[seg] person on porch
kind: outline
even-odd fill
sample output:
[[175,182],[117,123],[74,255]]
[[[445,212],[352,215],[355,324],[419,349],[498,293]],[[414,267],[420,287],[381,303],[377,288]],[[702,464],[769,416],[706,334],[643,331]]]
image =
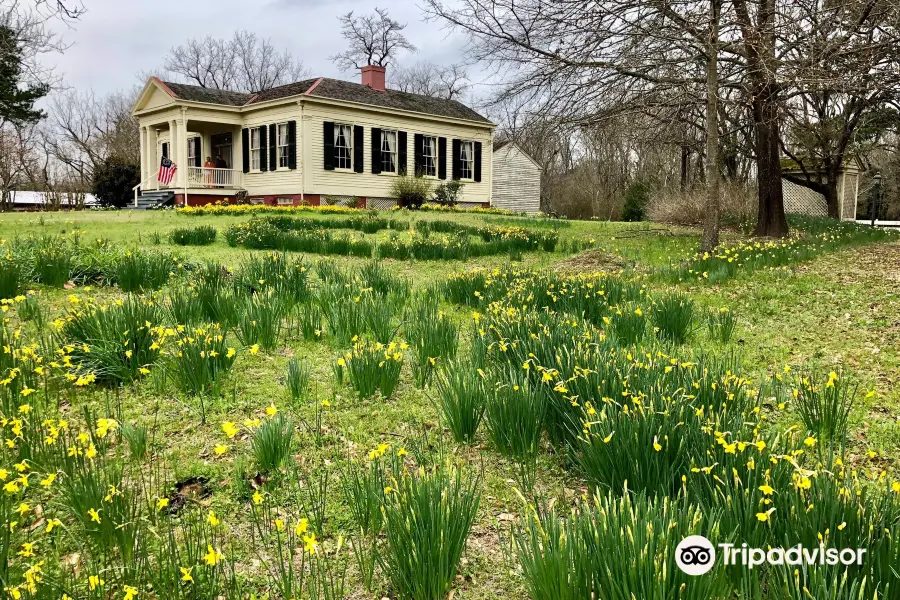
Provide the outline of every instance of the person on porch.
[[221,153],[217,153],[215,164],[215,169],[227,169],[228,165],[222,156]]
[[213,187],[214,179],[214,171],[215,165],[212,160],[210,156],[207,156],[204,165],[204,171],[205,179],[207,186],[205,187]]

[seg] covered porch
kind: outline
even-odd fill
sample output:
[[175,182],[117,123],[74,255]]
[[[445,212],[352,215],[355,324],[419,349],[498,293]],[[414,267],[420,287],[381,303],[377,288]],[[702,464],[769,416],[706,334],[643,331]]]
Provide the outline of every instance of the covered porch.
[[[136,206],[139,194],[166,190],[175,192],[182,197],[193,195],[235,195],[242,187],[243,164],[240,145],[241,127],[238,115],[217,114],[184,107],[180,107],[151,118],[143,118],[140,129],[141,163],[141,183],[134,188]],[[177,167],[171,182],[165,183],[158,178],[162,157],[168,157]]]

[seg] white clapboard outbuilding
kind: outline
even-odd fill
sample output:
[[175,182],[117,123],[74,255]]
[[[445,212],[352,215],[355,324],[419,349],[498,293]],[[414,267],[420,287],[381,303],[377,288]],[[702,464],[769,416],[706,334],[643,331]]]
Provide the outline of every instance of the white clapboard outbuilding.
[[540,211],[541,183],[541,168],[537,162],[526,154],[516,143],[511,142],[495,142],[493,148],[493,162],[492,207],[504,209],[519,213],[533,214]]

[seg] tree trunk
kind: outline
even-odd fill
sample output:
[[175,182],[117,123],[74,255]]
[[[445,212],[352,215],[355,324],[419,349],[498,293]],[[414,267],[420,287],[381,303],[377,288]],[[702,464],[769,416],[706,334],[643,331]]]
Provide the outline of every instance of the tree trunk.
[[783,237],[788,234],[788,227],[784,209],[780,155],[780,136],[777,114],[777,99],[774,91],[770,89],[756,95],[753,101],[754,127],[756,134],[755,142],[757,158],[758,216],[754,236]]
[[838,175],[830,172],[827,175],[827,179],[824,183],[823,195],[825,199],[827,208],[827,213],[829,217],[836,219],[840,219],[840,208],[838,198],[838,192],[837,188],[838,180]]
[[710,0],[710,27],[709,42],[707,46],[707,87],[706,91],[707,101],[706,130],[706,176],[707,192],[704,228],[701,251],[707,252],[713,250],[719,243],[720,182],[719,171],[718,86],[718,39],[720,7],[722,0]]
[[690,157],[690,149],[686,143],[681,144],[681,160],[680,183],[680,189],[683,191],[688,188]]

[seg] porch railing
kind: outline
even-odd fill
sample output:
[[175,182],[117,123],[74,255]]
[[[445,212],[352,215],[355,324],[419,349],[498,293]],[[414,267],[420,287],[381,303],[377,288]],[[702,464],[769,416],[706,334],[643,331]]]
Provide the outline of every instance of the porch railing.
[[187,167],[188,188],[237,188],[239,173],[234,169],[230,169],[199,167]]

